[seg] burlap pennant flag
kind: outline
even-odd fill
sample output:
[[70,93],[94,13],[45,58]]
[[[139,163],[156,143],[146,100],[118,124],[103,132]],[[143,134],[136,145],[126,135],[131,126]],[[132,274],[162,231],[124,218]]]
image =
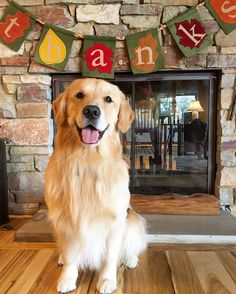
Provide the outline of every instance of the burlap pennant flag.
[[0,22],[0,42],[1,42],[14,51],[18,51],[32,27],[36,19],[26,10],[13,1],[11,3],[6,9],[2,18]]
[[44,65],[61,71],[65,68],[70,52],[74,38],[74,34],[67,30],[51,25],[46,24],[43,29],[38,46],[37,47],[34,59],[37,62]]
[[106,78],[110,79],[114,78],[115,53],[116,38],[112,37],[90,36],[85,36],[83,46],[82,76],[87,77],[91,77]]
[[218,23],[226,35],[233,31],[236,27],[236,0],[206,0],[205,3],[210,12]]
[[167,25],[172,35],[183,54],[188,57],[192,56],[198,53],[213,43],[212,37],[207,34],[204,27],[201,22],[201,20],[196,8],[192,8],[185,13],[180,15],[173,19],[168,22]]
[[134,74],[141,74],[153,72],[157,71],[163,67],[163,58],[159,40],[158,35],[157,29],[153,29],[145,31],[139,33],[131,34],[126,37],[127,46],[128,50],[131,67]]

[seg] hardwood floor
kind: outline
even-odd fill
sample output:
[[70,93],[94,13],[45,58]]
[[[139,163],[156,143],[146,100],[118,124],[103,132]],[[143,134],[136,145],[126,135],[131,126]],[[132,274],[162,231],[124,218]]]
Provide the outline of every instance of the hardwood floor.
[[[141,256],[140,263],[136,269],[131,270],[120,268],[118,274],[119,287],[115,294],[199,294],[205,293],[210,294],[236,294],[236,251],[232,250],[222,250],[212,251],[210,246],[178,246],[173,244],[170,246],[163,245],[161,246],[153,245],[149,247],[146,253]],[[14,230],[22,224],[26,220],[22,219],[13,219],[11,223],[13,227],[10,231],[0,231],[0,294],[51,294],[56,293],[56,283],[61,271],[61,267],[57,265],[57,260],[58,256],[55,243],[18,243],[13,241]],[[77,283],[77,290],[70,293],[89,294],[96,293],[97,273],[91,272],[84,272],[79,275]]]

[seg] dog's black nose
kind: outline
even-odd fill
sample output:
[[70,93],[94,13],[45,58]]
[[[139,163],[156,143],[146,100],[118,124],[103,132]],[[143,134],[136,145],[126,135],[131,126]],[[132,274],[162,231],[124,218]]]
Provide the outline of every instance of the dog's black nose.
[[87,119],[91,120],[98,119],[100,117],[101,113],[100,109],[97,106],[93,105],[87,105],[83,110],[83,114]]

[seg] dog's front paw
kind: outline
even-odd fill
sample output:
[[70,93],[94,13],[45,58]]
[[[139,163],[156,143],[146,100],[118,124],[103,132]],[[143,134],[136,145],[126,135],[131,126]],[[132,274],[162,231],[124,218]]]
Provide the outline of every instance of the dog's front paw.
[[58,282],[57,287],[57,291],[61,293],[66,293],[72,291],[76,289],[76,281],[72,278],[68,276],[63,276],[65,277],[61,277]]
[[73,265],[72,265],[64,268],[60,277],[57,284],[57,291],[61,293],[66,293],[72,291],[76,289],[76,284],[78,273],[77,267]]
[[137,256],[132,256],[134,257],[128,257],[126,261],[125,266],[129,267],[127,268],[133,269],[138,265],[138,261],[139,261]]
[[117,287],[116,280],[110,279],[101,279],[103,280],[99,280],[97,285],[97,289],[100,294],[109,294],[113,292]]

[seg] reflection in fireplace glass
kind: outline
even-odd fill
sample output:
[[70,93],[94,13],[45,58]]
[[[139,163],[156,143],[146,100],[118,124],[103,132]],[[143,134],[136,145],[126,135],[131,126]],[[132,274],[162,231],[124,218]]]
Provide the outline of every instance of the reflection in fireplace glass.
[[135,87],[131,87],[130,83],[124,82],[116,83],[123,91],[134,109],[135,113],[135,120],[132,129],[126,134],[122,135],[122,139],[125,157],[130,161],[131,171],[131,189],[135,192],[161,193],[170,192],[182,193],[207,192],[208,188],[208,134],[207,130],[208,122],[208,81],[188,81],[157,81],[139,82],[135,83]]

